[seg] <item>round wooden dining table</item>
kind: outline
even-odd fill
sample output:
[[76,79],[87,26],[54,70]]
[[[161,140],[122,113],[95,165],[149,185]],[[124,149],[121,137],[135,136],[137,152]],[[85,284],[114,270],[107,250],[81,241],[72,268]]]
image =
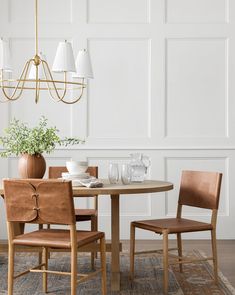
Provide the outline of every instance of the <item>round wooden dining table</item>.
[[[73,197],[85,197],[93,195],[106,195],[110,196],[111,202],[111,291],[120,291],[120,205],[119,201],[120,199],[120,195],[145,194],[161,192],[168,191],[173,189],[173,184],[169,182],[164,181],[152,180],[146,180],[142,182],[137,182],[126,185],[120,183],[116,184],[111,184],[106,180],[100,180],[104,183],[103,187],[97,188],[77,187],[73,186]],[[4,196],[4,192],[2,186],[0,189],[0,195]]]

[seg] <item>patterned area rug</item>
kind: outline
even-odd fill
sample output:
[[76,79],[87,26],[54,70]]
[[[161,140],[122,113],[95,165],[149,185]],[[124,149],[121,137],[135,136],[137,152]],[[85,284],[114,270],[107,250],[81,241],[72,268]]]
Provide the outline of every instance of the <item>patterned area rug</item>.
[[[110,257],[108,254],[107,261],[108,287],[108,294],[117,295],[151,295],[162,294],[162,271],[161,258],[154,255],[136,256],[136,266],[135,279],[132,284],[128,278],[129,256],[126,254],[121,254],[121,292],[110,292]],[[227,280],[221,273],[218,286],[214,284],[212,276],[212,268],[209,262],[202,262],[197,264],[188,264],[183,267],[184,272],[180,273],[177,265],[171,268],[170,273],[169,294],[176,295],[188,294],[193,295],[213,294],[217,295],[224,294],[230,295],[235,294],[235,290]],[[45,294],[41,291],[42,285],[42,274],[31,273],[15,280],[14,291],[14,295],[40,295]],[[49,294],[54,295],[70,294],[70,284],[69,277],[63,276],[49,275]],[[77,294],[82,295],[96,295],[101,294],[100,289],[101,288],[100,277],[97,276],[93,279],[80,285],[77,289]],[[37,264],[37,256],[33,254],[18,253],[15,260],[15,269],[16,273],[24,271],[26,267],[30,267]],[[65,253],[53,253],[51,257],[49,265],[50,269],[65,271],[69,271],[69,256]],[[0,295],[7,295],[7,255],[0,254]],[[80,272],[90,272],[90,258],[86,255],[80,254],[79,259],[78,268]],[[197,251],[192,253],[192,256],[202,257],[202,254]],[[99,265],[99,260],[97,260],[97,268]]]

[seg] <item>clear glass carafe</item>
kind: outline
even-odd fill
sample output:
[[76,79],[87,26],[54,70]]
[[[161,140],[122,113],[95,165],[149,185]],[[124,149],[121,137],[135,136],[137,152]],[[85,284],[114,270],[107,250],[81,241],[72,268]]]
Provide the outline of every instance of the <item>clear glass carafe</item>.
[[146,176],[148,168],[150,165],[150,161],[149,157],[144,155],[141,153],[134,153],[130,154],[131,158],[130,165],[132,169],[132,173],[131,180],[133,182],[143,182]]

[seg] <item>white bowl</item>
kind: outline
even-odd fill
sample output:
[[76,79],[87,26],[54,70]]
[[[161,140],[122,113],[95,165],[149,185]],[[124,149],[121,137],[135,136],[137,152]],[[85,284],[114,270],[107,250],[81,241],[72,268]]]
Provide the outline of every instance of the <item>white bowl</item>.
[[79,161],[67,161],[66,163],[66,167],[68,171],[71,175],[78,174],[80,174],[86,172],[87,168],[88,168],[88,164],[87,162]]

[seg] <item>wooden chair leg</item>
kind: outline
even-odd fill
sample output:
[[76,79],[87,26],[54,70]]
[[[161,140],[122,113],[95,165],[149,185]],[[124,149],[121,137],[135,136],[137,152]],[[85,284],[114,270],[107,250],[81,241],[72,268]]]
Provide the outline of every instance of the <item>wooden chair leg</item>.
[[103,239],[100,239],[100,249],[101,257],[100,255],[101,260],[102,276],[102,295],[106,295],[107,294],[106,277],[106,249],[105,238],[101,238]]
[[71,253],[71,295],[76,295],[77,281],[77,250],[76,248],[72,246]]
[[[98,231],[98,217],[97,215],[94,219],[94,231]],[[98,256],[98,252],[95,252],[95,257],[97,260]]]
[[[91,231],[96,231],[98,230],[97,225],[97,216],[93,216],[95,217],[92,217],[91,222]],[[91,252],[91,267],[94,271],[95,267],[95,258],[97,258],[97,252]]]
[[14,277],[14,256],[15,252],[14,245],[10,244],[12,245],[9,244],[8,255],[8,295],[13,295],[13,291]]
[[212,231],[211,229],[211,233],[212,249],[213,258],[214,272],[214,278],[216,283],[218,283],[218,266],[217,249],[216,235],[216,231],[214,228]]
[[[48,259],[52,258],[50,256],[50,252],[47,252],[48,258]],[[50,224],[47,224],[47,229],[50,229],[51,228]]]
[[[38,252],[38,264],[41,264],[42,262],[42,251]],[[39,224],[38,227],[39,230],[42,230],[43,228],[43,224]]]
[[130,233],[130,279],[133,280],[134,278],[134,263],[135,247],[135,227],[131,222]]
[[163,231],[163,266],[164,274],[163,278],[164,282],[163,287],[164,285],[164,294],[168,294],[168,231]]
[[[48,268],[48,248],[44,247],[43,250],[42,256],[43,260],[42,260],[45,265],[44,267],[43,265],[43,270],[47,270]],[[47,279],[48,275],[47,273],[43,273],[43,292],[46,293],[47,293],[47,283],[48,283]]]
[[[178,254],[181,258],[182,256],[182,242],[181,233],[177,233],[177,240]],[[184,265],[180,264],[179,265],[180,272],[183,272],[183,266]],[[183,259],[179,258],[179,262],[180,261]]]

